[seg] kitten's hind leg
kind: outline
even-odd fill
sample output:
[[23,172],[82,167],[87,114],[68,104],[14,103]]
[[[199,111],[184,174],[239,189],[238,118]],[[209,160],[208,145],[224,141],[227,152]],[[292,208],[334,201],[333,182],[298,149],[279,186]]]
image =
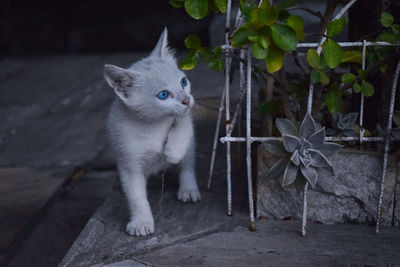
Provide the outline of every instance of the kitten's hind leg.
[[192,141],[185,156],[181,162],[180,166],[181,165],[179,177],[179,181],[180,185],[177,194],[178,199],[184,202],[195,202],[200,201],[201,197],[197,184],[194,166],[195,164],[194,159],[195,161],[195,149],[194,142]]
[[146,188],[146,178],[141,174],[136,173],[132,173],[128,171],[120,171],[121,178],[122,188],[127,197],[130,213],[131,218],[129,222],[126,227],[126,231],[131,235],[140,236],[144,236],[150,234],[154,232],[154,220],[147,197]]

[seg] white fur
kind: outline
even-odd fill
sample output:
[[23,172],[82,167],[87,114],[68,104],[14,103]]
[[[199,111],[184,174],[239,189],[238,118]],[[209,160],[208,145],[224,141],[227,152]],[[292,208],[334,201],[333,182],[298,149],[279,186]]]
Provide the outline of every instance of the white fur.
[[[154,232],[154,221],[147,197],[146,188],[147,178],[172,164],[179,164],[180,168],[179,181],[178,199],[184,202],[201,200],[194,170],[194,148],[193,125],[191,112],[194,102],[191,92],[190,81],[183,89],[180,83],[184,73],[178,69],[175,58],[167,45],[167,30],[165,29],[150,56],[135,63],[127,69],[120,68],[112,65],[105,65],[104,72],[105,81],[114,89],[117,96],[112,105],[108,120],[108,129],[110,142],[115,152],[122,186],[128,200],[131,218],[126,227],[127,232],[132,235],[143,236]],[[156,96],[161,90],[168,90],[172,95],[165,100],[160,100]],[[184,105],[183,100],[189,98],[190,105]]]

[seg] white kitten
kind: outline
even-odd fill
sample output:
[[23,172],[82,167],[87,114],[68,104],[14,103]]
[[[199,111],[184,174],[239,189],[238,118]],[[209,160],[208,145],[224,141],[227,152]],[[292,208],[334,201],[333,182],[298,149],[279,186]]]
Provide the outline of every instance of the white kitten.
[[143,236],[154,232],[154,221],[147,197],[146,188],[147,178],[151,175],[157,173],[168,165],[180,163],[178,199],[184,202],[200,200],[194,169],[194,147],[193,126],[191,112],[194,102],[191,92],[191,86],[183,72],[178,69],[174,56],[167,46],[167,28],[162,34],[155,48],[149,56],[135,63],[127,69],[111,65],[104,65],[104,76],[106,81],[114,90],[117,96],[112,105],[108,120],[108,129],[110,142],[116,155],[122,187],[127,197],[131,218],[126,227],[127,232],[132,235]]

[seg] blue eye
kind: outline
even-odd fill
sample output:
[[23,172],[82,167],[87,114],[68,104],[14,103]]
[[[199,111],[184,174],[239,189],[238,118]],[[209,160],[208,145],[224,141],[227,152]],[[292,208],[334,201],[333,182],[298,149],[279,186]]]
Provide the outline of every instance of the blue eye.
[[183,77],[180,82],[181,86],[184,87],[187,85],[187,81],[186,77]]
[[158,98],[162,100],[168,99],[166,98],[169,96],[169,92],[165,90],[164,90],[160,92],[156,95],[157,97]]

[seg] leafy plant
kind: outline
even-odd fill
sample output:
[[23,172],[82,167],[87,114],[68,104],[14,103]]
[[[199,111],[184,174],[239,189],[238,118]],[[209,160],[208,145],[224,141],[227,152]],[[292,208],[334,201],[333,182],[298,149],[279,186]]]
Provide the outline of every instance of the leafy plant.
[[285,119],[276,119],[276,125],[283,138],[283,141],[275,140],[271,141],[267,141],[263,143],[266,149],[272,154],[282,158],[272,166],[266,178],[271,179],[282,177],[281,186],[287,186],[293,183],[299,192],[304,189],[307,180],[314,189],[318,178],[317,168],[326,168],[334,177],[334,169],[327,157],[337,152],[342,146],[331,142],[325,142],[325,129],[318,126],[309,113],[307,113],[298,130],[292,121]]
[[[284,63],[285,53],[293,51],[297,48],[298,40],[305,40],[305,35],[303,30],[304,26],[304,21],[300,16],[294,15],[290,15],[285,9],[295,5],[297,1],[287,0],[282,2],[276,6],[270,4],[269,1],[263,1],[259,7],[252,1],[247,0],[240,3],[240,9],[246,21],[231,35],[230,40],[233,47],[239,48],[247,45],[251,45],[252,54],[254,58],[264,60],[268,71],[273,73],[281,69]],[[184,6],[189,15],[196,19],[203,18],[212,11],[219,12],[226,12],[226,0],[175,0],[169,3],[175,7],[182,7]],[[200,53],[211,55],[210,51],[194,50],[188,47],[189,51],[185,60],[180,65],[185,69],[190,69],[195,67],[198,57]],[[206,61],[213,61],[205,54]],[[214,59],[219,56],[214,54]],[[214,6],[218,8],[211,8]]]
[[[252,55],[256,62],[252,67],[253,72],[262,83],[267,81],[268,77],[274,76],[276,86],[274,92],[274,99],[268,103],[261,99],[262,106],[260,109],[262,114],[279,114],[280,106],[286,116],[292,112],[290,108],[299,104],[294,102],[303,100],[298,97],[311,82],[318,92],[314,105],[321,104],[318,108],[326,106],[331,114],[344,111],[345,99],[349,88],[354,95],[361,93],[366,97],[372,96],[375,91],[374,85],[369,81],[369,76],[377,70],[385,73],[390,52],[399,48],[387,47],[368,47],[366,53],[368,69],[361,69],[362,54],[361,49],[343,49],[335,39],[346,28],[346,18],[342,17],[329,22],[331,17],[315,11],[299,7],[296,0],[284,0],[272,5],[268,0],[260,2],[253,0],[240,0],[240,9],[243,19],[242,24],[230,29],[229,38],[230,44],[235,48],[250,48]],[[248,60],[239,58],[235,50],[229,49],[224,50],[219,46],[212,49],[204,46],[196,35],[190,34],[185,40],[185,45],[188,50],[186,57],[180,65],[183,70],[193,69],[198,63],[200,58],[204,59],[213,70],[219,71],[224,69],[224,59],[226,55],[244,62]],[[308,64],[304,64],[303,59],[297,51],[298,42],[306,40],[307,35],[304,31],[304,19],[300,16],[291,13],[293,9],[299,9],[318,17],[321,21],[321,31],[310,35],[316,34],[324,40],[319,49],[307,49],[305,59]],[[171,5],[177,8],[184,8],[189,15],[195,19],[201,19],[212,13],[225,13],[227,9],[227,0],[170,0]],[[400,27],[390,13],[382,12],[380,19],[383,31],[374,38],[370,38],[371,41],[384,41],[400,44]],[[297,66],[301,69],[301,74],[297,73],[295,78],[289,81],[283,78],[285,75],[275,75],[283,66],[287,56],[292,56]],[[295,90],[287,90],[287,83],[295,83],[303,85]],[[265,67],[261,67],[259,60],[263,62]],[[352,70],[343,73],[343,69]],[[340,4],[338,0],[335,5]]]
[[394,44],[400,44],[400,25],[398,24],[394,24],[394,17],[390,14],[386,12],[383,12],[380,17],[380,21],[382,25],[385,29],[378,37],[378,40],[383,41]]
[[178,8],[184,7],[187,13],[193,18],[197,20],[201,19],[205,17],[209,14],[212,13],[216,13],[220,12],[225,13],[227,9],[227,4],[226,0],[169,0],[169,2],[173,7]]
[[212,51],[206,47],[202,47],[201,41],[199,37],[193,34],[191,34],[185,38],[185,44],[186,47],[189,51],[185,59],[179,64],[180,68],[184,70],[189,70],[194,68],[197,64],[200,55],[204,56],[204,60],[208,63],[210,68],[214,70],[219,71],[223,70],[224,66],[222,59],[222,50],[220,46],[216,46]]
[[330,135],[335,136],[339,134],[348,137],[355,136],[354,127],[354,125],[358,116],[358,113],[349,113],[344,115],[340,112],[336,112],[332,114],[332,118],[334,127],[334,129],[328,129],[326,134]]

